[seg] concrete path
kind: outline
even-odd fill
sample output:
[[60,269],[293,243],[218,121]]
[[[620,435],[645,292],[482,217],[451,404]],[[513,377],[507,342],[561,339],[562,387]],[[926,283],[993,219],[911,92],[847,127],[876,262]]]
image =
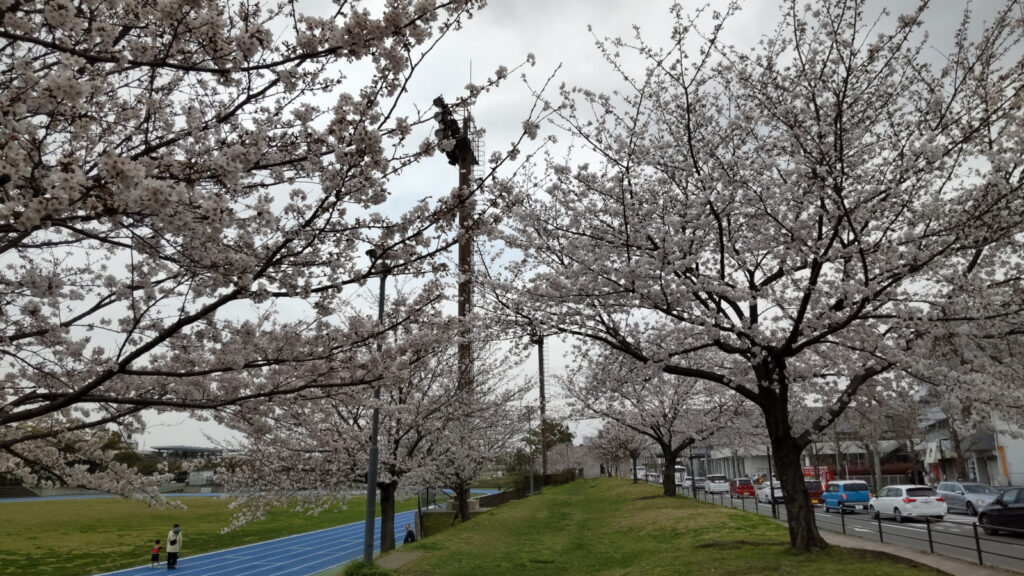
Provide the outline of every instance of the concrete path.
[[845,548],[850,548],[877,551],[912,560],[921,564],[929,566],[955,576],[1005,576],[1019,574],[998,568],[977,565],[948,557],[870,540],[826,531],[820,531],[821,535],[829,544]]
[[380,557],[377,563],[381,567],[392,570],[395,570],[424,555],[424,552],[409,552],[397,550]]

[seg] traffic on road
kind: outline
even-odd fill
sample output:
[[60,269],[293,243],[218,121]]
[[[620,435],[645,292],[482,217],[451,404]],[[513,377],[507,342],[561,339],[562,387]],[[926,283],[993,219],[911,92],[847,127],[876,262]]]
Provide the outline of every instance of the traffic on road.
[[[817,484],[821,491],[809,490],[811,503],[816,508],[815,517],[819,529],[879,540],[891,544],[906,546],[979,564],[996,566],[1024,572],[1024,488],[998,488],[979,483],[943,482],[936,486],[904,484],[886,486],[874,494],[864,480],[834,480],[823,485],[815,479],[807,479],[808,485]],[[704,501],[776,518],[783,522],[787,520],[778,480],[758,477],[728,479],[729,491],[708,491],[706,482],[697,484],[697,498]],[[680,492],[691,496],[691,490]],[[960,498],[947,499],[950,494]]]

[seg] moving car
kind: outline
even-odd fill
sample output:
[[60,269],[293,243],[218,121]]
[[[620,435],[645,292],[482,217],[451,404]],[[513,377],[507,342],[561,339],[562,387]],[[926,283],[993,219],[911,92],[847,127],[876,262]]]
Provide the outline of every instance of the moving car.
[[748,478],[735,478],[730,483],[730,494],[735,497],[740,497],[755,496],[755,492],[753,482]]
[[1024,530],[1024,488],[1011,488],[1005,492],[979,511],[978,522],[986,534],[996,534],[999,528],[1020,530]]
[[938,519],[942,519],[947,512],[947,506],[944,500],[935,489],[929,486],[917,485],[892,485],[884,488],[874,497],[869,502],[869,515],[876,520],[880,515],[893,517],[896,522],[902,522],[904,518],[917,518],[930,517]]
[[822,501],[826,513],[834,509],[838,510],[842,513],[857,510],[868,510],[871,496],[867,482],[856,480],[839,480],[829,482],[825,490],[822,494]]
[[728,493],[730,489],[729,480],[725,475],[719,474],[713,474],[706,477],[705,486],[705,490],[709,493]]
[[765,481],[756,487],[756,495],[757,501],[761,502],[770,503],[773,494],[776,502],[783,502],[783,491],[780,483],[777,479],[773,481]]
[[945,500],[950,512],[963,511],[972,516],[976,516],[980,510],[996,499],[1003,492],[987,484],[972,482],[940,482],[936,490]]
[[810,504],[817,504],[821,502],[821,498],[823,491],[822,483],[816,479],[805,479],[805,483],[809,497]]

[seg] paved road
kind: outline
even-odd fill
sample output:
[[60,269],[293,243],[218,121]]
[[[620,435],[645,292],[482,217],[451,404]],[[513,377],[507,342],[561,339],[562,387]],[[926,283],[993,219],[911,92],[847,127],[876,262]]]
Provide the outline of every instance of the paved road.
[[[357,522],[351,524],[283,538],[266,542],[192,556],[188,555],[188,541],[186,532],[184,554],[180,559],[174,575],[211,576],[310,576],[362,556],[364,523]],[[413,522],[415,511],[395,514],[396,542],[400,543],[404,536],[404,524]],[[148,564],[134,568],[108,573],[108,575],[127,576],[153,575],[155,571]],[[380,518],[377,518],[375,532],[375,551],[379,551]],[[162,554],[161,571],[165,568],[166,554]]]
[[[936,553],[974,563],[979,563],[978,549],[980,548],[982,564],[990,566],[996,566],[1024,573],[1024,538],[1017,536],[998,535],[990,536],[984,534],[979,526],[976,530],[975,518],[969,516],[954,514],[947,515],[944,521],[909,521],[899,524],[891,520],[873,521],[866,512],[849,513],[841,515],[837,512],[825,513],[822,508],[816,506],[815,519],[820,529],[842,533],[844,526],[847,535],[879,540],[879,530],[881,526],[881,540],[888,543]],[[757,502],[752,498],[730,498],[726,495],[714,495],[714,503],[764,515],[771,516],[771,505]],[[778,505],[780,520],[785,521],[786,515],[784,506]],[[711,497],[699,492],[699,499],[710,501]]]

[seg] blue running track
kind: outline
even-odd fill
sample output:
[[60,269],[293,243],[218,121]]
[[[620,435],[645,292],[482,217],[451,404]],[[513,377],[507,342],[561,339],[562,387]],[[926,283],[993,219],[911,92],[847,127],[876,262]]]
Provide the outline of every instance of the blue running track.
[[[150,568],[148,564],[135,568],[108,573],[104,575],[133,576],[152,575],[162,573],[178,575],[207,576],[308,576],[362,557],[364,530],[364,522],[358,522],[341,526],[220,551],[192,556],[187,554],[189,543],[187,526],[183,526],[184,548],[176,570],[170,572],[166,568],[166,553],[161,553],[161,564],[159,569]],[[413,524],[415,511],[395,513],[395,538],[400,547],[405,534],[404,523]],[[380,518],[375,522],[375,552],[379,552]]]

